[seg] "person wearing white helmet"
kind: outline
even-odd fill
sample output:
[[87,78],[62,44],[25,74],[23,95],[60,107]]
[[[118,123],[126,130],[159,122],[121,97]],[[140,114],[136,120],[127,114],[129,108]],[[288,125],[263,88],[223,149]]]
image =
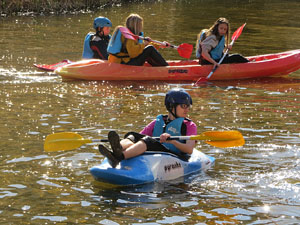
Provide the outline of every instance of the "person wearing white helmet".
[[[188,113],[192,104],[192,97],[183,89],[178,88],[170,90],[166,95],[165,100],[165,105],[168,111],[168,115],[159,115],[143,129],[140,133],[130,132],[125,135],[124,139],[120,141],[119,135],[114,131],[109,132],[108,137],[112,150],[112,152],[102,145],[99,145],[99,150],[101,154],[108,158],[108,161],[112,167],[116,167],[121,160],[131,158],[142,154],[146,151],[158,151],[169,152],[175,154],[184,160],[187,160],[191,155],[196,144],[195,140],[178,141],[176,140],[167,140],[171,136],[186,136],[197,135],[197,127],[194,122],[187,118]],[[159,141],[151,137],[160,137]]]
[[82,58],[87,59],[94,58],[106,60],[108,59],[107,47],[110,39],[111,38],[110,31],[111,26],[112,28],[112,24],[111,22],[108,18],[99,16],[101,17],[99,17],[95,18],[94,21],[93,26],[95,30],[95,34],[91,32],[86,35],[84,42],[84,47],[83,51]]

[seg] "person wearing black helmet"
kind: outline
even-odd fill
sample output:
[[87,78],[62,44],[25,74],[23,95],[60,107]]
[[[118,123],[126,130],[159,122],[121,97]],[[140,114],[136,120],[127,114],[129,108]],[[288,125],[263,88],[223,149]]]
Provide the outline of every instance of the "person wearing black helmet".
[[112,27],[112,23],[111,22],[108,18],[104,17],[98,17],[94,19],[94,21],[93,26],[95,30],[95,34],[91,32],[86,35],[84,42],[84,47],[83,51],[82,58],[87,59],[93,58],[106,60],[108,59],[108,55],[107,50],[108,44],[111,37],[110,32],[110,28]]
[[[192,98],[184,89],[178,88],[169,91],[165,97],[165,105],[168,111],[168,115],[159,115],[143,129],[140,133],[130,132],[125,135],[124,139],[120,141],[119,135],[114,131],[109,132],[108,137],[112,150],[110,151],[102,145],[99,145],[99,150],[101,154],[108,158],[109,163],[112,167],[116,167],[121,160],[131,158],[139,155],[147,151],[160,151],[169,152],[174,154],[185,160],[187,160],[192,153],[196,143],[194,140],[180,141],[167,139],[171,136],[189,136],[197,134],[197,128],[196,124],[186,117],[192,104]],[[159,141],[151,137],[160,137]]]

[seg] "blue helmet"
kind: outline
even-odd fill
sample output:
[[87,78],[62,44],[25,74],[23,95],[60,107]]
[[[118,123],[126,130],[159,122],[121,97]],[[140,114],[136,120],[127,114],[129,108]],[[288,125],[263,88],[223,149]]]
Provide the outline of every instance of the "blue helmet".
[[93,25],[96,30],[99,27],[112,27],[112,23],[111,22],[108,18],[104,17],[100,17],[102,16],[95,18],[94,21]]
[[192,105],[192,99],[190,95],[184,89],[180,88],[176,88],[171,90],[166,94],[165,99],[165,105],[168,111],[172,113],[172,109],[175,108],[176,108],[176,106],[181,104]]

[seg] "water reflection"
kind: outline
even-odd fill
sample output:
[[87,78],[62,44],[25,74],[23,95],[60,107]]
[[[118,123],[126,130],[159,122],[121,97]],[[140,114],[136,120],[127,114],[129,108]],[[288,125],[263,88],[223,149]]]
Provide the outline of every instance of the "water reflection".
[[[217,220],[236,223],[240,221],[250,221],[257,217],[267,218],[276,217],[276,213],[259,211],[261,205],[268,204],[271,208],[279,202],[287,202],[291,206],[299,204],[299,177],[295,176],[299,168],[299,138],[297,124],[299,108],[299,92],[296,79],[283,79],[230,83],[220,83],[205,87],[195,88],[186,84],[154,84],[140,83],[122,84],[106,82],[72,82],[47,85],[43,87],[34,83],[23,87],[20,83],[14,91],[5,86],[6,95],[5,99],[9,112],[18,112],[16,117],[10,114],[2,124],[14,124],[21,142],[15,142],[9,133],[3,132],[3,136],[11,139],[2,150],[4,161],[2,173],[7,177],[12,174],[18,178],[11,180],[6,178],[1,195],[5,203],[10,198],[21,196],[30,188],[20,175],[25,172],[37,193],[48,196],[42,198],[50,204],[54,201],[57,207],[53,215],[49,213],[41,215],[45,208],[27,198],[26,202],[19,205],[19,209],[25,206],[31,207],[26,212],[31,212],[32,218],[37,221],[72,221],[72,219],[58,212],[66,208],[72,211],[79,207],[83,207],[82,216],[91,210],[95,215],[95,221],[109,220],[115,222],[120,222],[120,214],[123,220],[134,223],[138,221],[152,221],[168,223],[199,220],[208,222]],[[217,158],[217,164],[211,171],[186,183],[164,184],[154,184],[144,187],[117,189],[105,189],[91,183],[92,179],[88,172],[88,168],[98,163],[103,157],[97,153],[97,146],[87,145],[73,151],[41,154],[43,137],[51,132],[74,131],[87,138],[106,138],[109,129],[115,129],[124,134],[132,129],[139,130],[157,114],[164,111],[164,106],[159,104],[163,98],[164,93],[172,86],[184,86],[191,94],[194,101],[191,116],[199,125],[199,131],[210,129],[239,129],[246,138],[246,144],[243,148],[223,149],[216,149],[199,142],[199,149]],[[14,214],[16,218],[29,216],[17,210]],[[271,117],[279,115],[278,121],[273,121]],[[31,121],[22,121],[17,118],[21,113],[23,119]],[[285,212],[281,213],[289,218],[294,217]],[[25,94],[30,97],[30,102],[26,101]],[[21,151],[18,144],[23,142]],[[159,213],[162,209],[165,214]],[[131,115],[135,115],[134,121]],[[283,99],[285,104],[281,105]]]
[[[283,2],[278,0],[242,2],[230,1],[223,3],[216,1],[165,1],[129,4],[93,14],[22,18],[18,17],[2,19],[0,23],[0,46],[2,55],[0,59],[0,114],[1,118],[0,171],[0,221],[4,224],[35,223],[106,224],[142,224],[174,223],[237,224],[241,223],[254,224],[296,224],[300,222],[299,207],[300,194],[299,159],[299,116],[300,106],[299,70],[288,77],[238,81],[216,82],[196,88],[189,83],[139,82],[109,82],[63,81],[56,74],[37,71],[32,63],[55,63],[65,58],[76,60],[81,56],[82,41],[89,28],[94,17],[103,14],[110,17],[114,24],[120,24],[130,12],[134,11],[145,17],[145,29],[148,35],[158,40],[166,40],[175,44],[195,42],[196,34],[221,15],[229,18],[232,23],[232,31],[246,21],[247,27],[234,47],[234,51],[247,55],[265,54],[299,48],[299,5],[297,1]],[[102,160],[96,145],[86,145],[72,151],[43,153],[43,141],[48,134],[64,131],[74,131],[86,138],[107,138],[108,130],[116,130],[122,135],[129,131],[139,131],[158,114],[165,113],[163,98],[167,90],[177,86],[185,88],[193,96],[193,105],[190,117],[198,124],[198,133],[212,129],[240,130],[247,141],[243,147],[224,149],[214,148],[200,141],[197,148],[216,158],[216,165],[206,173],[173,183],[157,183],[141,187],[125,188],[104,187],[94,183],[88,169]],[[178,59],[178,53],[171,49],[162,52],[167,59]]]
[[[100,190],[97,193],[98,198],[96,198],[100,207],[104,204],[107,204],[111,210],[105,217],[115,222],[119,221],[121,216],[124,220],[124,217],[129,218],[129,221],[134,221],[137,216],[140,222],[148,222],[147,216],[158,219],[157,223],[164,221],[167,223],[174,223],[188,220],[188,216],[184,215],[180,216],[166,216],[178,211],[177,206],[188,209],[190,207],[198,205],[196,198],[190,200],[189,186],[185,183],[174,184],[170,183],[156,183],[133,187],[121,188],[109,188],[105,189],[99,184],[94,184]],[[160,211],[165,211],[165,216],[156,218],[155,214]],[[147,209],[152,211],[151,215],[147,215]]]

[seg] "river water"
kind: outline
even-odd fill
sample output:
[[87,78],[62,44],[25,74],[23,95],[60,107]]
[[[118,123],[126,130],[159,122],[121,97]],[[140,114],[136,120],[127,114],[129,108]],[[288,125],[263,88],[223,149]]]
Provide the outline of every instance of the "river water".
[[[247,21],[247,25],[232,50],[246,56],[279,52],[300,48],[300,5],[298,0],[237,1],[179,0],[175,1],[155,1],[118,5],[91,13],[55,16],[21,17],[2,18],[0,24],[0,96],[1,134],[0,163],[0,224],[191,224],[300,224],[300,133],[299,123],[300,105],[300,70],[287,77],[211,83],[204,86],[194,87],[189,83],[125,82],[62,81],[57,75],[36,70],[32,65],[36,63],[53,64],[63,59],[78,60],[81,56],[83,40],[87,32],[91,30],[93,18],[99,15],[108,16],[115,25],[122,24],[129,13],[135,12],[144,17],[146,35],[158,40],[166,40],[173,44],[187,43],[194,44],[198,31],[209,26],[219,17],[227,17],[231,22],[232,32]],[[48,134],[65,131],[77,132],[86,138],[107,138],[108,130],[115,130],[122,135],[129,131],[139,131],[158,114],[166,112],[163,103],[164,95],[171,87],[184,87],[193,97],[193,105],[190,116],[197,124],[199,133],[209,130],[239,130],[247,141],[243,147],[221,149],[199,142],[196,148],[216,158],[216,164],[208,171],[194,177],[187,182],[156,183],[139,187],[115,188],[94,182],[88,169],[104,158],[98,153],[96,145],[86,145],[71,151],[47,153],[43,151],[43,143]],[[161,51],[166,59],[180,59],[176,51],[165,49]]]

